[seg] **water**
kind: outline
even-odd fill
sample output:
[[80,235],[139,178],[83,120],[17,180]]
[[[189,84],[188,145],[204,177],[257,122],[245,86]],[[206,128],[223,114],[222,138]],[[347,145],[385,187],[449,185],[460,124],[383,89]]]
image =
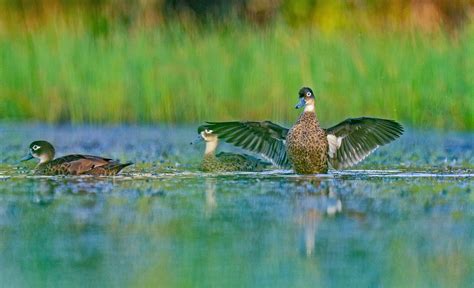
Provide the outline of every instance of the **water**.
[[[197,171],[203,147],[193,147],[187,144],[197,136],[193,127],[159,127],[129,126],[89,127],[0,124],[0,287],[77,287],[92,286],[117,287],[445,287],[471,287],[474,282],[474,134],[409,131],[398,141],[379,150],[354,169],[317,176],[297,176],[288,171],[271,171],[262,173],[204,174]],[[36,177],[29,174],[35,163],[17,165],[31,140],[46,139],[54,143],[59,156],[71,152],[103,155],[138,163],[117,177]],[[230,146],[222,145],[221,150],[232,150]]]

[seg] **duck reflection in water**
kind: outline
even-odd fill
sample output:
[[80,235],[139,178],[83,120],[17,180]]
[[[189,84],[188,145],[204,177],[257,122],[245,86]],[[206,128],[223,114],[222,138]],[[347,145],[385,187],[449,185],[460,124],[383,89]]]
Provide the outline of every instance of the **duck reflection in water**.
[[302,183],[298,183],[298,186],[304,189],[302,196],[298,198],[295,206],[296,208],[296,220],[303,230],[304,252],[306,256],[310,256],[314,254],[316,239],[320,224],[328,217],[333,217],[342,212],[342,202],[334,187],[335,187],[331,181],[326,181],[322,182],[318,180],[316,181],[302,181]]
[[31,189],[28,190],[32,192],[31,198],[32,202],[41,206],[45,206],[53,203],[56,197],[56,189],[58,185],[56,182],[49,179],[43,179],[40,181],[33,180],[29,183],[31,183]]
[[217,207],[216,192],[216,178],[206,178],[205,181],[205,189],[204,193],[205,199],[205,213],[206,217],[208,217],[212,216],[213,212]]

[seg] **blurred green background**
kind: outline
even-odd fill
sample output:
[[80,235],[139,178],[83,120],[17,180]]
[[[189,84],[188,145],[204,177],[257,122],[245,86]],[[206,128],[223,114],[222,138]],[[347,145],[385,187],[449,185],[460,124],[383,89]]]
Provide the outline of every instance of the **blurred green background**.
[[0,0],[0,120],[87,123],[195,123],[207,120],[271,120],[282,123],[291,123],[298,115],[294,108],[299,88],[304,85],[311,86],[317,95],[317,110],[323,125],[331,125],[348,117],[371,116],[397,119],[407,126],[431,129],[474,130],[474,0],[393,1],[355,0],[304,0],[300,1],[270,0],[210,0],[148,0],[137,1],[115,0],[86,1],[72,0]]

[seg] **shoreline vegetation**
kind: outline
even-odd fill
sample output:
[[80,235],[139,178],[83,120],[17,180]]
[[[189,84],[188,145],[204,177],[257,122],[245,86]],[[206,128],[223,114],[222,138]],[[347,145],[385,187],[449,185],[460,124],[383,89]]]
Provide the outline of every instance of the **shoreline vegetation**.
[[281,123],[292,123],[299,113],[294,108],[300,86],[311,86],[315,92],[317,112],[325,127],[349,117],[370,116],[394,119],[410,127],[468,131],[474,129],[474,23],[468,18],[460,29],[452,30],[448,26],[428,31],[416,27],[398,26],[373,27],[367,23],[358,27],[333,28],[330,24],[321,26],[295,25],[279,18],[263,26],[233,18],[224,22],[205,23],[194,20],[175,18],[162,24],[126,26],[105,20],[86,21],[83,12],[55,12],[40,21],[29,14],[2,13],[0,23],[0,121],[37,121],[53,123],[195,123],[204,121],[253,120],[270,120]]

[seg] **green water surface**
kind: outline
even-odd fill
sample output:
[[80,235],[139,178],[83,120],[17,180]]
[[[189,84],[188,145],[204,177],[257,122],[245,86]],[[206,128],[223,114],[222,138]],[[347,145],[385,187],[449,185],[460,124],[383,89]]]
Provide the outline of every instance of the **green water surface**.
[[[206,174],[196,171],[203,147],[190,147],[188,143],[196,136],[192,127],[152,127],[138,126],[90,127],[0,124],[0,280],[0,287],[470,287],[474,281],[474,209],[473,134],[409,131],[398,141],[379,150],[355,169],[314,176],[298,176],[288,171],[271,171],[260,173]],[[17,165],[30,141],[43,138],[55,143],[59,155],[70,153],[97,154],[137,162],[119,177],[39,177],[29,175],[34,163]],[[233,150],[223,144],[220,150]]]

